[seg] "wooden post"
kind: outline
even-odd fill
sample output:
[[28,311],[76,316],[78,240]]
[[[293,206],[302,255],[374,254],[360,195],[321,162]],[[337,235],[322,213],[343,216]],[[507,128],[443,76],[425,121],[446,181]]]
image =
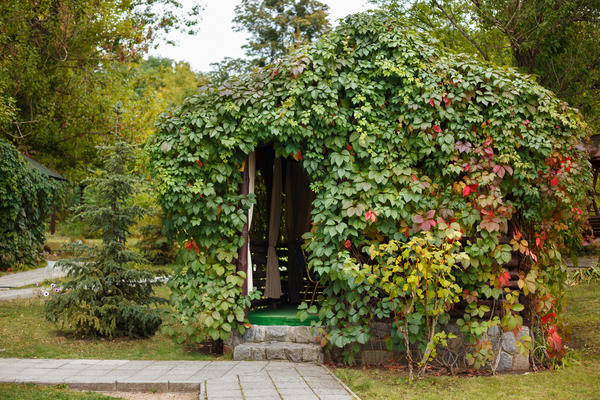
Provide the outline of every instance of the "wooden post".
[[[242,231],[242,236],[244,239],[244,243],[238,252],[237,271],[243,271],[247,274],[248,272],[248,251],[249,241],[248,220],[244,225]],[[249,164],[247,159],[242,176],[242,182],[240,186],[240,194],[244,196],[248,196],[249,192]],[[242,288],[242,294],[247,296],[248,292],[248,278],[246,275]]]

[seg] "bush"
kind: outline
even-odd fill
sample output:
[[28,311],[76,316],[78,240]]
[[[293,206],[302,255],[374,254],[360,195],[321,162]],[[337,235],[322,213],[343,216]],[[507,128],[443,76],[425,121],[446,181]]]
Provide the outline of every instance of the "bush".
[[51,210],[54,198],[54,193],[61,188],[59,184],[42,175],[20,156],[16,148],[0,138],[0,270],[12,269],[18,264],[32,265],[38,262],[43,248],[44,238],[44,223]]
[[99,147],[104,154],[104,169],[95,178],[87,180],[96,191],[97,196],[95,205],[85,204],[75,210],[76,216],[80,216],[102,234],[102,244],[100,248],[77,245],[73,246],[77,256],[60,264],[67,268],[72,279],[64,285],[64,290],[46,303],[46,318],[64,328],[72,329],[76,334],[85,336],[96,335],[111,337],[119,336],[144,337],[153,335],[161,323],[160,311],[150,305],[161,300],[152,296],[153,276],[150,272],[131,269],[131,264],[145,261],[138,254],[125,246],[129,228],[144,214],[144,210],[136,206],[129,205],[129,200],[135,192],[137,179],[128,173],[127,167],[134,147],[122,141],[117,141],[113,146]]

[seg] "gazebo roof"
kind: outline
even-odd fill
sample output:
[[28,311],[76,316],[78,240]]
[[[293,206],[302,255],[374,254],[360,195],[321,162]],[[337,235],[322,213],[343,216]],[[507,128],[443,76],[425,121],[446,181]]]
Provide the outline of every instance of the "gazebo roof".
[[28,156],[23,154],[23,158],[29,162],[31,166],[38,170],[42,174],[54,179],[65,181],[68,181],[65,177],[54,171],[45,166],[32,158]]

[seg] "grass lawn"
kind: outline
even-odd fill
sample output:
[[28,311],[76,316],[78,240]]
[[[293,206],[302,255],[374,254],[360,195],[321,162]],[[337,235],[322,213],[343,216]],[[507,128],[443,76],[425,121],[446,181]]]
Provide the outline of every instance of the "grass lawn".
[[472,377],[428,377],[414,384],[408,384],[406,373],[392,370],[339,368],[333,372],[364,400],[387,399],[419,400],[438,399],[556,399],[600,399],[600,283],[570,287],[567,296],[567,309],[565,313],[565,321],[572,327],[573,335],[572,339],[567,345],[573,349],[573,358],[580,358],[582,361],[571,361],[571,365],[556,371],[548,371],[518,375],[507,375]]
[[[109,340],[100,338],[90,339],[80,339],[57,331],[56,327],[45,319],[43,300],[35,298],[31,299],[0,302],[0,357],[35,358],[77,358],[122,359],[185,360],[210,360],[219,359],[214,356],[186,349],[172,341],[169,337],[159,331],[155,336],[145,339],[119,339]],[[162,297],[166,297],[168,289],[163,286],[157,288],[157,294]],[[227,359],[232,356],[222,356]]]
[[117,399],[114,397],[110,397],[92,392],[84,393],[74,392],[60,386],[46,387],[28,384],[27,385],[17,384],[0,384],[0,399],[5,400],[84,400],[104,400]]

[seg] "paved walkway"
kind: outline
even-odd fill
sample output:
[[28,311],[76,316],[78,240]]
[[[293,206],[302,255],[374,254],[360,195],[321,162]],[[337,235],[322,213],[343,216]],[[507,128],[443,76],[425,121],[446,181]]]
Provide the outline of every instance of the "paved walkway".
[[284,361],[154,361],[98,360],[13,359],[0,359],[0,382],[47,384],[67,384],[72,388],[101,391],[198,392],[200,400],[344,400],[359,399],[323,365],[295,363]]
[[47,266],[44,268],[40,268],[28,271],[12,273],[0,277],[0,288],[8,287],[13,288],[17,288],[37,283],[40,283],[46,280],[50,280],[63,277],[67,274],[61,268],[55,265],[57,261],[47,261]]
[[56,265],[56,261],[47,261],[47,266],[43,268],[10,274],[0,277],[0,301],[11,300],[21,298],[27,298],[32,297],[39,293],[39,288],[12,289],[43,282],[46,280],[51,280],[60,278],[66,276],[66,272]]

